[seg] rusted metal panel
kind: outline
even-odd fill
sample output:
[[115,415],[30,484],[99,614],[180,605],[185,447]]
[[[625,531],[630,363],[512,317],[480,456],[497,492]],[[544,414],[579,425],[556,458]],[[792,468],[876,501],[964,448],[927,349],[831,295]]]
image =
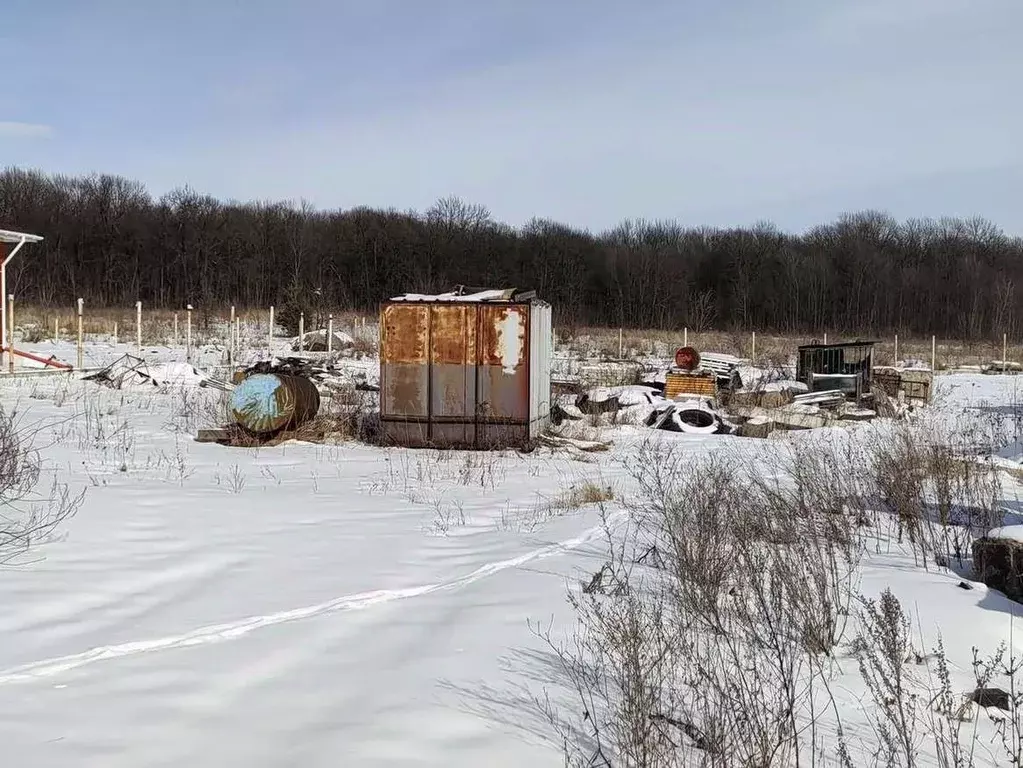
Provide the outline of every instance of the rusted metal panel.
[[389,304],[383,309],[381,321],[381,362],[412,364],[426,364],[428,360],[429,307],[421,304]]
[[529,305],[481,305],[479,311],[479,353],[477,413],[481,422],[514,420],[526,424],[529,420]]
[[473,443],[475,439],[477,334],[477,306],[465,304],[438,304],[430,307],[429,345],[430,349],[430,376],[429,413],[431,438],[443,444],[458,443]]
[[299,426],[315,417],[320,407],[319,392],[311,381],[303,377],[278,374],[256,374],[248,377],[235,387],[231,395],[231,408],[233,417],[239,425],[252,432],[260,434],[268,434]]
[[384,307],[381,318],[381,413],[401,415],[405,417],[425,418],[429,416],[428,392],[429,386],[428,354],[429,340],[429,306],[413,304],[389,304]]

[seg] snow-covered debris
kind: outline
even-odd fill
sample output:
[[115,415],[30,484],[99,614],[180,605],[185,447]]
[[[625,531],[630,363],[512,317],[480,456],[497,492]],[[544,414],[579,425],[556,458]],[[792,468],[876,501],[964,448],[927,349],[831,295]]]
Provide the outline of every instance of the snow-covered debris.
[[[300,346],[298,335],[292,339],[292,350],[297,351],[301,350],[313,352],[328,352],[328,332],[324,329],[307,332],[302,337],[302,342]],[[353,347],[355,343],[354,338],[345,332],[335,330],[331,335],[332,339],[330,350],[339,351]]]
[[987,538],[1005,540],[1023,543],[1023,525],[1010,525],[993,529],[988,532]]

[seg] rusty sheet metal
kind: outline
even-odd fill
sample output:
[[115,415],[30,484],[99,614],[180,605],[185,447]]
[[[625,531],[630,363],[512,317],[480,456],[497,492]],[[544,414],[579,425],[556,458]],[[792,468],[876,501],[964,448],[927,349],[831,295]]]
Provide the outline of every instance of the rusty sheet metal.
[[381,414],[402,414],[407,417],[426,418],[429,414],[427,395],[428,391],[429,307],[421,304],[389,304],[382,309],[381,326]]
[[479,354],[477,415],[480,421],[514,421],[529,422],[529,320],[528,307],[521,305],[482,305],[479,309],[479,331],[480,339]]
[[669,399],[674,399],[681,395],[692,395],[713,397],[717,396],[717,378],[715,374],[684,374],[669,372],[666,377],[664,395]]
[[389,304],[383,309],[381,321],[381,360],[387,362],[418,364],[426,364],[428,357],[429,311],[431,307],[420,304]]
[[234,419],[241,426],[254,433],[268,434],[299,426],[315,417],[320,407],[319,392],[311,381],[303,377],[278,374],[255,374],[244,379],[231,393],[231,408]]
[[476,305],[440,304],[430,307],[429,345],[430,351],[430,365],[429,374],[430,434],[433,439],[445,444],[473,444],[476,436],[475,422],[477,379],[477,328],[478,314]]

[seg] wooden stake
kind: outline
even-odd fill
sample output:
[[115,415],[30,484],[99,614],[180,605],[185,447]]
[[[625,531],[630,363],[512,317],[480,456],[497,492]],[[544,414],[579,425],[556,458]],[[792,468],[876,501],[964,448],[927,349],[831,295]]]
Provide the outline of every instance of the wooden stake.
[[683,346],[688,346],[688,327],[684,328],[684,335]]
[[755,366],[756,356],[756,333],[754,330],[752,333],[752,342],[751,361]]
[[327,350],[328,354],[331,354],[333,350],[333,316],[331,313],[328,317],[327,342]]
[[274,322],[274,308],[271,304],[269,311],[268,345],[268,356],[272,361],[273,354]]
[[298,343],[298,351],[300,352],[304,351],[304,331],[305,325],[304,316],[304,312],[301,312],[299,320]]
[[136,301],[136,344],[137,352],[141,355],[142,347],[142,301]]
[[1002,369],[1003,373],[1007,370],[1007,334],[1003,332],[1002,358]]
[[623,330],[620,326],[619,333],[619,346],[618,344],[619,353],[618,357],[620,361],[623,357]]
[[174,313],[173,318],[173,344],[176,348],[179,344],[179,332],[178,313]]
[[118,322],[116,320],[113,325],[113,343],[115,346],[118,344],[119,334]]
[[932,335],[931,363],[932,373],[936,373],[936,336]]
[[898,335],[896,332],[895,336],[894,357],[894,366],[898,368],[899,360],[899,342]]
[[59,342],[59,316],[54,318],[54,333],[53,338],[55,343]]

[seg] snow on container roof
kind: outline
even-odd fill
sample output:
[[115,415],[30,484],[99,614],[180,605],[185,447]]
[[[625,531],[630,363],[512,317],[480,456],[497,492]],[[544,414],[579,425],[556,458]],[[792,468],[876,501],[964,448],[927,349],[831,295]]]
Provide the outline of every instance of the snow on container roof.
[[391,301],[400,302],[456,302],[460,303],[471,302],[515,302],[528,301],[535,298],[535,291],[525,291],[514,288],[504,289],[491,289],[469,288],[458,286],[452,291],[439,294],[419,294],[411,293],[392,298]]

